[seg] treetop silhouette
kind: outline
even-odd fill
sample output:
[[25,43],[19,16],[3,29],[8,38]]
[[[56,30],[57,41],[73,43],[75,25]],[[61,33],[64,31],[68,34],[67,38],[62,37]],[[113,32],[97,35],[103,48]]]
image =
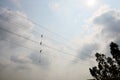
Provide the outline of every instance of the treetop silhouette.
[[120,80],[120,52],[119,47],[116,43],[112,42],[110,44],[110,52],[112,56],[113,57],[106,57],[106,55],[99,53],[97,53],[95,54],[96,60],[98,64],[98,65],[91,68],[89,68],[89,70],[92,76],[97,80]]

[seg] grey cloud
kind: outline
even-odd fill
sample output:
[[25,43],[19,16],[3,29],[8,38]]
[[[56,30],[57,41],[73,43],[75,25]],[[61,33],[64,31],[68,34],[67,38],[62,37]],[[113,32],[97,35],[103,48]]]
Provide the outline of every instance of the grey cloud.
[[[78,53],[79,57],[83,60],[84,60],[91,57],[92,53],[96,54],[95,53],[96,50],[96,52],[101,51],[102,53],[104,49],[105,53],[107,53],[108,55],[109,51],[109,45],[111,41],[113,41],[119,44],[120,46],[120,11],[118,10],[117,10],[110,9],[106,10],[106,12],[103,12],[103,13],[99,15],[97,13],[97,17],[96,15],[93,16],[95,16],[92,20],[92,22],[96,28],[97,27],[99,28],[97,29],[96,30],[97,33],[95,33],[93,32],[94,36],[95,35],[92,39],[94,39],[90,41],[92,42],[88,42],[90,43],[88,44],[85,43],[80,49]],[[100,39],[98,43],[96,43],[93,41],[98,39]],[[92,35],[88,35],[88,37],[90,36]],[[101,29],[101,31],[98,30]],[[103,49],[102,52],[101,49]]]
[[16,63],[24,64],[29,62],[27,61],[23,58],[20,59],[18,54],[18,56],[16,55],[12,55],[10,60]]
[[94,43],[88,43],[90,44],[85,44],[81,49],[79,52],[81,54],[77,56],[80,56],[80,59],[84,60],[91,57],[91,54],[98,50],[99,48],[98,44]]
[[[11,63],[15,63],[13,64],[15,65],[11,64],[9,66],[15,66],[22,69],[24,67],[30,67],[24,64],[30,64],[36,66],[34,65],[38,66],[37,65],[33,63],[35,62],[33,58],[29,57],[30,55],[35,56],[35,55],[31,53],[34,53],[39,54],[39,48],[36,48],[36,44],[35,46],[31,41],[26,40],[15,35],[1,29],[2,28],[6,29],[10,31],[21,35],[24,36],[31,38],[35,40],[38,38],[35,38],[33,34],[31,32],[34,26],[35,26],[32,22],[28,20],[26,15],[25,14],[18,11],[13,11],[6,8],[4,8],[0,7],[0,45],[1,49],[0,54],[0,59],[3,58],[11,62]],[[33,51],[35,50],[31,50],[21,47],[20,45],[21,45],[32,48],[38,50],[38,52]],[[44,63],[44,59],[47,62],[47,60],[46,58],[42,58],[42,56],[40,57],[42,61],[40,62],[42,62],[41,66],[44,65],[45,67]],[[1,67],[2,69],[2,65],[0,65]],[[4,66],[8,66],[9,65],[6,65]],[[26,58],[21,58],[24,57]],[[14,44],[15,42],[16,44]],[[17,43],[18,45],[16,45]],[[4,64],[6,64],[5,62]],[[46,66],[47,64],[46,62]]]
[[[21,51],[22,52],[17,51],[20,49],[22,49],[11,42],[15,42],[19,44],[22,43],[24,44],[26,41],[18,38],[18,37],[5,31],[1,29],[0,30],[0,45],[1,49],[0,54],[0,59],[3,59],[7,61],[6,63],[5,61],[4,63],[5,67],[10,68],[12,67],[10,66],[18,66],[15,64],[13,65],[11,61],[14,61],[18,59],[14,57],[14,60],[13,57],[12,55],[15,55],[17,53],[19,54],[23,52]],[[21,30],[20,32],[18,28],[21,26],[17,26],[11,23],[12,21],[14,24],[15,15],[17,15],[17,13],[15,12],[11,12],[13,11],[6,9],[8,8],[1,8],[0,6],[0,12],[1,10],[0,15],[0,28],[4,28],[13,32],[18,33],[18,32],[21,33],[25,32]],[[16,22],[16,24],[20,25],[19,22],[18,23],[16,19],[17,24]],[[7,63],[8,62],[10,62],[9,66]],[[3,67],[3,71],[7,69],[6,68],[4,69]],[[16,16],[17,18],[21,16]],[[1,64],[0,66],[2,66]],[[24,19],[23,20],[24,22]],[[17,49],[18,47],[18,50]],[[16,62],[17,64],[17,61]]]
[[[49,63],[49,59],[47,59],[47,57],[40,54],[41,54],[33,51],[26,51],[23,49],[22,50],[21,49],[19,50],[19,47],[16,47],[12,45],[9,42],[7,43],[4,41],[4,39],[9,39],[10,41],[13,41],[13,42],[16,41],[18,43],[26,44],[27,42],[24,39],[18,39],[17,36],[11,36],[11,35],[0,30],[0,47],[1,47],[0,59],[1,57],[7,59],[10,58],[10,61],[15,64],[14,65],[8,65],[14,68],[13,66],[17,66],[18,68],[23,69],[24,68],[24,66],[32,66],[32,67],[35,67],[31,69],[32,70],[33,69],[33,72],[31,71],[31,72],[29,72],[29,74],[31,74],[30,76],[30,78],[29,78],[29,76],[26,75],[25,73],[28,73],[28,72],[25,72],[23,71],[23,72],[21,72],[21,74],[24,73],[24,74],[21,80],[39,80],[40,78],[42,79],[43,78],[44,80],[55,80],[59,78],[62,78],[62,80],[64,80],[66,78],[66,75],[64,79],[62,77],[59,77],[59,75],[61,76],[64,76],[65,75],[59,74],[57,75],[58,77],[56,77],[56,74],[54,72],[57,72],[57,69],[56,68],[60,68],[57,65],[54,64],[53,65],[51,65],[51,67],[52,69],[50,70],[50,72],[48,71],[48,72],[43,71],[40,66],[45,67],[45,66],[48,66],[50,63]],[[102,32],[99,33],[95,35],[98,35],[98,34],[102,37],[104,37],[103,41],[100,42],[104,42],[104,40],[113,40],[117,42],[120,44],[120,39],[119,38],[120,37],[120,27],[119,26],[120,25],[120,18],[119,18],[120,12],[116,10],[109,10],[104,13],[94,18],[93,20],[93,22],[95,25],[100,25],[100,26],[96,26],[96,27],[101,27],[102,28]],[[0,14],[2,15],[0,16],[0,27],[2,27],[10,30],[20,34],[21,33],[21,35],[24,35],[24,36],[30,36],[30,35],[33,35],[31,33],[32,28],[34,25],[33,26],[31,22],[26,19],[27,17],[25,17],[25,19],[21,18],[20,16],[14,16],[14,15],[18,15],[26,16],[19,12],[14,12],[14,11],[11,11],[7,9],[3,9],[3,10],[1,10]],[[87,60],[88,58],[91,58],[92,53],[93,53],[99,49],[100,49],[100,46],[104,44],[96,43],[95,42],[92,42],[92,40],[91,40],[91,43],[89,42],[89,44],[85,44],[80,48],[80,50],[78,51],[78,55],[77,56],[79,56],[81,58],[81,60]],[[77,67],[77,66],[73,66],[73,65],[70,66],[69,67],[72,67],[74,69],[70,71],[68,71],[69,69],[67,69],[68,67],[67,67],[59,71],[60,73],[63,73],[64,72],[64,70],[67,72],[67,71],[70,72],[67,75],[70,75],[71,74],[70,79],[72,80],[72,77],[79,77],[79,78],[73,78],[74,80],[76,79],[76,80],[79,80],[80,77],[79,77],[79,72],[78,69],[80,69],[80,68],[77,68],[76,71],[78,71],[78,73],[77,74],[78,76],[72,74],[72,72],[74,71],[75,68]],[[19,54],[22,54],[22,56],[25,55],[28,60],[25,59],[24,58],[22,59],[19,57]],[[9,66],[2,63],[2,64],[0,64],[0,67],[2,69],[3,67],[8,66]],[[22,28],[20,25],[22,24],[22,25],[24,25],[24,28],[21,30],[18,29],[18,28]],[[13,23],[16,23],[18,24],[17,27],[15,25],[13,25]],[[14,17],[12,18],[7,15],[12,15]],[[35,74],[35,72],[36,74],[40,74],[41,76],[38,75],[36,76]],[[12,74],[15,74],[14,71],[12,71]],[[16,80],[16,79],[19,80],[18,78],[15,77],[15,79],[14,80]],[[96,39],[98,36],[93,37]],[[84,68],[85,66],[82,66],[82,68],[81,69]],[[8,21],[9,23],[5,22],[5,21]],[[30,47],[31,45],[29,46],[29,45],[25,45]],[[45,77],[45,76],[50,76],[47,78],[47,77]],[[4,72],[7,73],[7,70]],[[20,75],[16,75],[19,76],[20,79]],[[17,53],[16,50],[18,50]],[[62,65],[62,64],[59,64],[59,65]],[[6,79],[6,80],[9,80],[9,79]],[[5,46],[4,44],[6,44]],[[6,53],[5,51],[7,51]],[[53,59],[54,61],[56,61]],[[1,75],[2,73],[0,73]],[[37,77],[36,79],[35,77]],[[27,65],[24,64],[27,64]],[[14,70],[14,69],[11,69]],[[83,69],[86,70],[86,69]],[[50,79],[47,79],[50,78]]]
[[[87,43],[84,43],[83,44],[82,48],[81,46],[78,52],[77,57],[80,57],[80,59],[75,59],[74,58],[73,63],[75,63],[74,65],[79,63],[78,60],[80,60],[84,62],[84,61],[88,61],[89,65],[92,66],[90,65],[94,66],[96,64],[95,61],[95,57],[93,55],[97,52],[99,52],[110,56],[110,52],[109,47],[110,42],[113,41],[119,44],[120,46],[120,11],[118,10],[108,9],[107,11],[102,13],[103,14],[98,15],[98,14],[93,16],[92,19],[92,23],[94,24],[90,25],[90,24],[87,26],[91,26],[87,29],[95,28],[93,33],[92,31],[90,35],[89,33],[87,36],[88,38],[88,42],[87,42],[87,38],[86,41]],[[92,37],[92,39],[90,39],[89,40],[89,36],[91,38],[91,35]],[[95,35],[93,37],[91,34]],[[93,18],[94,16],[94,20]],[[94,58],[94,62],[93,60]]]
[[100,34],[108,38],[105,39],[109,38],[107,39],[111,38],[115,38],[116,40],[119,39],[120,33],[119,35],[120,31],[120,11],[118,10],[108,10],[108,11],[102,14],[94,19],[93,22],[95,25],[100,25],[101,28],[102,26],[102,30]]
[[[28,32],[32,29],[30,28],[33,27],[31,22],[29,21],[25,18],[24,18],[20,16],[25,16],[21,13],[20,15],[20,12],[12,12],[12,11],[5,8],[0,8],[1,11],[0,16],[0,27],[3,28],[4,28],[15,33],[16,33],[26,36],[30,36],[26,33],[32,34]],[[15,41],[19,43],[24,42],[25,42],[25,40],[17,37],[18,36],[16,36],[12,34],[12,35],[9,33],[1,29],[0,28],[0,32],[1,34],[0,39],[5,39],[6,41],[6,39],[11,41]],[[27,30],[24,29],[24,27],[26,27]],[[26,26],[24,25],[28,25]]]
[[40,54],[33,53],[28,57],[32,60],[33,64],[39,65],[37,66],[42,66],[43,68],[47,68],[49,65],[50,64],[48,58],[47,57],[44,53]]
[[113,41],[120,45],[120,10],[108,9],[109,10],[105,10],[107,11],[101,14],[102,15],[96,16],[93,20],[93,25],[94,23],[95,27],[100,27],[98,28],[102,30],[101,31],[100,33],[98,29],[98,32],[94,38],[102,37],[100,38],[102,39],[98,42],[102,42],[98,44],[99,46],[104,47],[102,49],[104,50],[107,55],[109,55],[110,54],[109,45],[111,41]]
[[7,66],[7,65],[3,59],[0,63],[0,71],[4,70]]
[[[48,57],[43,56],[39,56],[39,47],[35,45],[32,42],[19,37],[13,34],[12,34],[0,29],[0,63],[0,80],[33,80],[37,80],[42,79],[42,80],[46,77],[43,76],[47,74],[48,73],[43,70],[46,70],[48,68],[50,63],[49,62],[47,58]],[[24,36],[28,37],[35,40],[38,40],[38,36],[37,38],[31,33],[33,29],[35,26],[32,22],[28,20],[26,15],[25,14],[18,11],[13,11],[6,8],[4,8],[0,7],[0,27],[6,29],[10,31],[21,35]],[[31,49],[28,49],[21,46],[19,45],[22,45],[31,48]],[[46,68],[41,68],[41,67],[45,67]],[[37,75],[34,74],[39,74],[39,76]],[[31,50],[32,48],[34,50]],[[37,51],[38,49],[38,53]],[[15,43],[17,44],[14,44]]]
[[[15,15],[18,15],[18,12],[14,12],[5,8],[0,8],[0,12],[1,10],[0,15],[0,28],[2,28],[6,29],[15,33],[28,33],[24,30],[19,30],[19,28],[21,28],[19,20],[16,19],[19,18],[23,20],[20,20],[24,22],[25,21],[24,18],[19,17],[21,16],[16,16],[16,18],[15,20]],[[25,40],[20,38],[12,34],[8,33],[8,32],[1,29],[0,30],[1,35],[0,33],[0,41],[1,39],[0,43],[2,43],[0,45],[2,49],[0,50],[2,50],[0,55],[6,55],[4,56],[5,58],[8,54],[9,58],[12,53],[14,54],[16,52],[16,48],[20,48],[15,46],[13,46],[15,45],[10,42],[15,42],[19,44],[23,43],[21,44],[23,44],[27,41]],[[29,23],[28,26],[31,26],[32,27]],[[28,35],[23,34],[26,36]],[[16,24],[13,24],[14,22]],[[30,28],[27,29],[30,30]],[[12,21],[13,23],[11,23]],[[24,24],[26,24],[25,22]],[[21,15],[22,17],[22,14]]]

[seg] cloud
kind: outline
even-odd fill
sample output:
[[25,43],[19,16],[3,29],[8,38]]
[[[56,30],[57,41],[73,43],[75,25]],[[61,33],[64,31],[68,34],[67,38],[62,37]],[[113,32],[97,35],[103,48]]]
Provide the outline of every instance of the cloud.
[[49,8],[55,11],[57,11],[61,9],[61,4],[56,2],[55,4],[55,2],[53,3],[54,2],[48,4]]
[[[36,76],[33,76],[33,73],[36,73],[38,69],[39,72],[38,73],[42,73],[40,75],[44,75],[44,69],[43,71],[42,68],[43,65],[45,68],[45,63],[47,67],[48,66],[47,64],[48,60],[47,58],[43,56],[39,57],[40,61],[41,61],[40,64],[36,64],[34,63],[37,62],[34,56],[39,55],[39,42],[38,45],[32,42],[14,34],[12,34],[14,33],[18,34],[19,34],[33,40],[39,40],[39,38],[34,36],[34,33],[33,35],[32,31],[35,26],[32,22],[28,20],[27,16],[25,14],[18,11],[13,11],[6,8],[0,7],[0,45],[1,49],[0,54],[0,80],[7,80],[11,79],[12,80],[20,80],[20,78],[20,77],[22,78],[21,80],[32,80],[36,79],[36,80],[38,79],[34,77]],[[29,74],[29,76],[28,76],[24,74]],[[28,77],[31,75],[32,77]],[[38,76],[39,78],[41,77],[39,76]],[[12,33],[9,32],[14,32]],[[24,48],[27,47],[29,48]],[[39,65],[39,67],[37,66]],[[6,31],[7,30],[9,31]],[[33,71],[34,70],[36,71]]]
[[77,56],[80,56],[80,59],[85,60],[86,58],[90,58],[91,56],[91,54],[95,53],[95,50],[96,52],[99,48],[98,44],[94,43],[89,43],[91,44],[84,44],[84,45],[81,49],[79,53],[81,53],[81,54]]
[[[109,41],[114,41],[119,43],[120,44],[119,34],[120,26],[119,28],[120,22],[120,14],[119,10],[114,10],[107,7],[102,7],[102,10],[101,8],[96,12],[94,16],[90,17],[92,18],[87,21],[91,21],[90,22],[86,30],[90,33],[82,39],[79,47],[79,49],[77,45],[78,52],[77,50],[78,54],[73,54],[80,58],[81,59],[76,59],[76,57],[64,54],[61,53],[47,48],[43,48],[45,49],[41,55],[39,52],[40,47],[30,41],[28,41],[15,35],[13,35],[4,31],[5,30],[0,30],[0,45],[1,49],[0,58],[0,79],[3,80],[10,80],[8,79],[15,80],[57,80],[55,79],[64,80],[68,79],[71,80],[77,80],[81,79],[84,80],[90,77],[89,75],[89,71],[88,70],[89,66],[94,65],[93,57],[94,53],[98,51],[98,52],[104,49],[106,50],[105,46],[103,45],[107,45],[107,49],[109,44],[106,43],[106,41],[111,42]],[[6,8],[0,8],[1,12],[0,13],[0,27],[7,29],[15,33],[20,34],[34,40],[39,40],[37,36],[34,34],[32,32],[35,27],[35,26],[32,22],[28,20],[26,15],[25,14],[18,11],[12,11]],[[58,49],[68,51],[65,49],[67,48],[62,45],[52,44],[52,43],[48,41],[47,44],[52,46],[53,47]],[[14,44],[12,43],[16,43],[20,45],[23,45],[32,49],[32,50],[24,48]],[[70,50],[68,50],[69,54]],[[75,62],[76,60],[76,64],[74,64]],[[74,61],[74,63],[71,62]]]
[[11,0],[17,7],[21,8],[22,4],[21,6],[21,0]]
[[[38,45],[15,35],[5,31],[2,29],[1,28],[3,28],[15,33],[28,37],[30,39],[37,40],[39,41],[40,39],[34,34],[32,32],[35,27],[35,26],[32,22],[28,20],[27,16],[25,14],[18,11],[13,11],[6,8],[0,8],[0,30],[0,45],[1,49],[0,54],[0,80],[10,80],[8,79],[15,80],[54,80],[58,79],[60,80],[64,80],[68,79],[68,75],[69,77],[70,75],[69,80],[73,80],[74,79],[79,80],[79,78],[82,77],[78,75],[83,75],[84,74],[79,74],[78,68],[80,70],[81,70],[86,66],[88,65],[88,63],[82,66],[79,65],[73,66],[73,64],[71,64],[71,59],[72,61],[75,57],[65,54],[63,54],[60,52],[55,51],[45,47],[43,53],[40,54],[39,52],[40,46],[39,48],[39,42]],[[66,47],[63,45],[52,44],[52,43],[48,41],[47,44],[57,49],[64,50],[66,50]],[[75,67],[77,72],[74,75],[72,74]],[[31,49],[27,49],[23,47],[21,47],[24,46],[29,48]],[[86,77],[84,76],[84,77],[80,79],[85,79]],[[78,67],[76,66],[80,66],[80,68]],[[21,46],[19,45],[23,45]],[[69,50],[68,51],[69,53]]]
[[[120,37],[119,32],[120,34],[120,26],[119,28],[120,22],[120,11],[116,9],[111,9],[108,7],[104,8],[106,7],[101,7],[103,8],[99,8],[101,9],[96,12],[97,13],[99,14],[95,14],[90,20],[91,22],[89,23],[92,23],[95,29],[96,27],[96,31],[98,31],[97,35],[96,33],[96,36],[101,37],[101,42],[105,43],[106,42],[111,43],[109,42],[114,41],[118,43],[119,45],[120,43],[119,35]],[[107,43],[106,45],[108,45]]]
[[[92,67],[96,65],[95,56],[94,56],[96,52],[99,52],[108,55],[106,56],[110,56],[110,50],[109,45],[111,41],[113,41],[120,45],[120,37],[119,39],[120,35],[120,11],[116,9],[112,9],[107,6],[102,6],[98,11],[97,10],[89,20],[88,18],[88,23],[87,25],[86,23],[87,27],[85,27],[85,31],[88,31],[89,32],[86,36],[82,38],[82,41],[81,38],[76,40],[80,45],[78,50],[78,54],[75,56],[80,58],[81,59],[75,58],[73,61],[73,65],[74,65],[78,64],[77,65],[80,63],[80,64],[88,63],[88,64],[86,69],[88,69],[90,67]],[[83,66],[81,69],[83,69],[86,73],[86,75],[89,75],[89,71],[87,70],[84,70]],[[83,60],[83,63],[81,63],[79,62],[82,62]],[[77,66],[73,67],[75,68]],[[81,67],[80,65],[79,67]]]
[[38,53],[33,53],[28,57],[32,60],[33,64],[36,64],[40,66],[42,65],[43,68],[48,68],[49,64],[50,64],[48,60],[49,59],[45,57],[45,56],[37,54]]
[[103,5],[105,6],[103,6],[97,11],[95,13],[89,20],[88,18],[88,24],[89,22],[87,29],[88,30],[92,30],[91,33],[86,36],[87,37],[89,37],[85,39],[84,37],[84,41],[83,46],[81,46],[78,52],[80,52],[77,54],[81,57],[80,58],[84,60],[85,59],[87,60],[94,57],[95,51],[97,52],[104,53],[108,55],[110,55],[109,45],[111,41],[113,41],[119,44],[120,46],[120,37],[119,39],[120,35],[120,11],[116,9],[111,9],[107,6]]
[[[101,35],[102,33],[104,37],[105,36],[109,38],[112,38],[120,36],[119,35],[120,29],[119,24],[120,26],[120,11],[116,10],[110,10],[106,12],[105,13],[100,15],[100,16],[95,18],[93,22],[95,24],[101,26]],[[117,39],[119,39],[118,37]]]
[[[24,45],[28,43],[30,42],[28,41],[26,41],[26,40],[15,35],[10,33],[7,31],[6,31],[2,29],[6,29],[12,32],[23,35],[23,36],[30,37],[30,34],[32,37],[31,33],[32,32],[30,32],[34,25],[29,21],[28,21],[26,17],[24,18],[20,16],[26,16],[22,14],[24,13],[17,12],[19,11],[13,12],[12,11],[5,8],[0,8],[1,12],[0,13],[0,23],[1,27],[0,32],[1,33],[0,36],[1,34],[0,39],[0,43],[2,48],[1,51],[2,49],[1,53],[1,57],[5,56],[9,56],[9,58],[11,54],[14,53],[15,53],[16,49],[20,47],[16,47],[16,45],[12,45],[13,42],[14,44],[14,42],[22,45],[22,44]],[[7,51],[11,51],[9,53],[9,55]],[[25,45],[28,46],[30,45]]]

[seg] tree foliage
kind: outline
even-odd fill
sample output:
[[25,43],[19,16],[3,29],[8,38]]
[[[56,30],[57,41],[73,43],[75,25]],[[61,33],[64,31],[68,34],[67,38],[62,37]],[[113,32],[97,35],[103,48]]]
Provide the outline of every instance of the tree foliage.
[[91,75],[97,80],[120,80],[120,52],[119,48],[117,44],[113,42],[111,42],[110,47],[110,52],[112,56],[113,57],[106,57],[106,55],[99,53],[97,53],[95,54],[96,60],[98,64],[98,65],[91,68],[89,68]]

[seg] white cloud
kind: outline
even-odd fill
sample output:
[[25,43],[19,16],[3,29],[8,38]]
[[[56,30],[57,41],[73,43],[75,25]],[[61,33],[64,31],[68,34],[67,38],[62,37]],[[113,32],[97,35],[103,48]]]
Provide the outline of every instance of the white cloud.
[[[84,65],[73,65],[72,60],[76,57],[69,55],[69,49],[66,54],[52,50],[53,49],[43,48],[43,53],[40,54],[39,51],[39,44],[38,42],[38,46],[31,42],[17,36],[10,33],[4,32],[4,30],[0,30],[0,45],[1,49],[0,58],[0,79],[3,80],[10,80],[8,79],[15,80],[57,80],[55,79],[64,80],[68,79],[68,75],[69,77],[70,75],[69,80],[76,80],[83,79],[87,78],[85,76],[87,69],[85,72],[83,77],[83,74],[79,73],[79,70],[82,71],[83,67],[85,71],[85,66],[89,65],[88,63]],[[32,22],[28,20],[26,15],[25,14],[18,11],[13,11],[6,8],[0,8],[1,12],[0,13],[0,22],[1,28],[4,28],[15,33],[20,34],[23,36],[29,37],[30,39],[37,40],[41,40],[37,37],[33,35],[32,31],[35,27],[35,26]],[[65,45],[57,45],[52,43],[48,41],[47,44],[47,45],[51,45],[53,47],[57,49],[63,50],[63,53],[67,48],[63,46]],[[30,48],[35,50],[26,49],[22,47],[17,46],[20,45],[22,45]],[[77,72],[74,75],[72,74],[75,67]],[[81,61],[79,62],[82,64],[85,62]],[[17,45],[13,43],[17,43],[19,45]],[[6,40],[8,41],[5,41]]]
[[[0,59],[0,79],[3,80],[10,80],[8,79],[15,80],[68,80],[66,79],[73,80],[77,80],[81,79],[84,80],[90,77],[89,74],[89,70],[88,70],[91,65],[94,65],[94,60],[95,60],[93,56],[96,51],[101,51],[102,49],[106,49],[104,45],[105,45],[109,48],[107,43],[106,42],[106,41],[111,42],[109,41],[113,40],[119,44],[120,44],[120,38],[119,40],[120,34],[119,36],[120,29],[119,25],[120,21],[120,14],[119,10],[114,10],[104,6],[97,11],[92,18],[87,21],[91,21],[88,26],[85,30],[88,31],[89,35],[88,35],[83,38],[82,38],[81,42],[77,39],[76,43],[77,42],[79,41],[80,46],[77,46],[76,49],[78,49],[78,54],[74,53],[73,55],[79,56],[82,59],[76,59],[76,57],[64,54],[44,47],[43,55],[42,56],[39,52],[39,48],[35,44],[18,37],[5,32],[2,30],[0,30],[0,44],[1,48]],[[9,30],[18,34],[29,37],[30,38],[35,40],[39,40],[32,32],[35,26],[32,22],[28,20],[26,15],[25,14],[18,11],[12,11],[4,8],[0,8],[1,12],[0,13],[0,23],[1,27]],[[49,41],[45,43],[57,49],[64,50],[68,52],[69,54],[70,50],[67,51],[67,48],[63,45],[59,45],[52,43]],[[36,51],[32,50],[27,50],[22,47],[21,48],[12,44],[11,43],[11,42],[15,42],[21,45],[32,48],[32,49],[36,49]],[[3,41],[5,40],[9,40],[9,42]]]
[[[46,66],[44,65],[43,64],[46,63],[46,65],[48,61],[45,56],[44,58],[43,56],[39,57],[41,60],[41,62],[42,64],[37,64],[33,63],[37,61],[32,57],[29,56],[32,55],[40,54],[39,51],[39,44],[38,42],[38,46],[31,42],[32,41],[26,40],[24,39],[6,31],[4,30],[9,30],[11,32],[22,35],[34,40],[40,40],[32,34],[32,31],[35,25],[30,21],[28,20],[26,15],[25,14],[18,11],[12,11],[6,8],[0,8],[0,27],[0,45],[1,49],[0,54],[0,79],[3,80],[10,80],[8,79],[15,80],[34,80],[36,76],[32,76],[33,74],[31,73],[37,73],[37,71],[38,70],[41,75],[44,75],[44,73],[41,73],[42,72],[42,66]],[[31,49],[26,49],[26,48],[19,46],[22,45],[30,48]],[[35,71],[31,71],[35,69],[36,69]],[[38,76],[39,78],[41,77],[39,76]],[[31,74],[31,78],[30,76]],[[34,53],[36,54],[33,54]]]
[[119,38],[120,34],[119,36],[120,29],[119,24],[120,26],[120,11],[118,10],[113,9],[109,9],[105,11],[106,12],[100,13],[102,14],[98,16],[93,19],[93,23],[95,27],[100,27],[101,31],[99,34],[100,36],[104,38],[104,39],[109,41],[114,40],[115,41],[119,41]]
[[[112,9],[107,6],[102,6],[98,11],[97,10],[89,20],[88,18],[88,23],[87,27],[88,26],[86,31],[89,30],[87,31],[91,30],[89,34],[85,37],[79,40],[79,39],[76,41],[81,41],[80,45],[82,45],[78,51],[78,57],[79,55],[82,60],[83,58],[83,61],[87,61],[91,64],[90,65],[96,64],[94,62],[96,60],[94,58],[94,61],[93,60],[92,58],[96,57],[93,55],[97,52],[98,52],[109,55],[110,57],[110,50],[109,45],[111,41],[113,41],[120,45],[120,37],[119,39],[120,35],[120,11],[115,9]],[[93,62],[93,63],[91,63],[92,60]],[[76,62],[78,61],[76,60],[75,60]]]
[[48,5],[50,8],[51,9],[55,11],[57,11],[61,9],[61,4],[56,2],[57,3],[49,3]]

